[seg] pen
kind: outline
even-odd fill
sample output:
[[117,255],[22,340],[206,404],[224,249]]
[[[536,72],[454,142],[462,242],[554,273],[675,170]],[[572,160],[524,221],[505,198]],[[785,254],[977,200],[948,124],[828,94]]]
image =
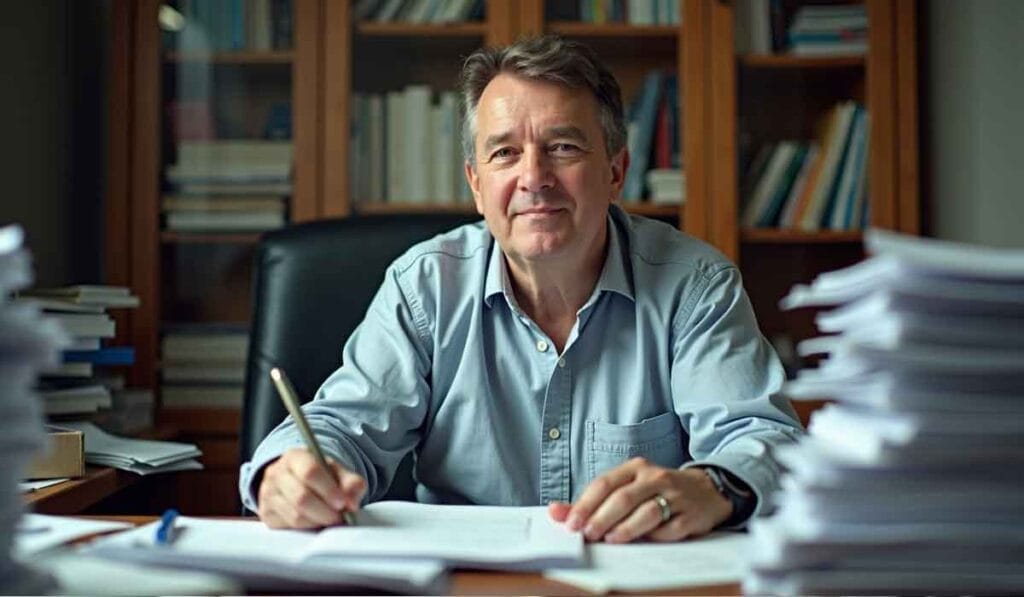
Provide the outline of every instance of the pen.
[[158,545],[171,545],[179,535],[179,530],[176,524],[176,520],[179,514],[176,509],[168,509],[163,514],[155,535],[155,543]]
[[[269,372],[280,397],[299,430],[309,450],[313,455],[321,467],[330,477],[336,478],[327,461],[302,411],[295,391],[288,378],[280,368],[274,366]],[[355,526],[355,518],[350,511],[342,511],[342,516],[346,525]]]

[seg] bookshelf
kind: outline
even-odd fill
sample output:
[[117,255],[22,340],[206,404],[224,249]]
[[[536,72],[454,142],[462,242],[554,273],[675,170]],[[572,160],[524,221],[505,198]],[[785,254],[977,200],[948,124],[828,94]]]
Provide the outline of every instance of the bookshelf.
[[[449,196],[384,198],[360,192],[353,162],[362,153],[350,134],[352,118],[361,108],[361,96],[400,91],[411,85],[427,85],[434,93],[455,88],[462,58],[481,45],[508,44],[521,35],[552,32],[590,44],[620,80],[626,105],[641,92],[647,74],[656,69],[675,76],[680,108],[674,119],[685,170],[685,203],[665,205],[626,196],[626,210],[660,219],[712,244],[739,263],[765,335],[785,334],[799,340],[812,332],[811,314],[779,313],[775,304],[792,284],[859,259],[862,250],[860,230],[806,231],[746,227],[741,222],[743,169],[757,145],[791,136],[809,139],[821,114],[837,101],[855,98],[870,110],[872,131],[868,156],[872,224],[916,234],[918,217],[917,176],[916,24],[913,0],[866,0],[870,36],[867,54],[811,57],[782,54],[751,55],[735,51],[737,2],[678,0],[679,23],[583,22],[579,3],[544,0],[487,0],[469,22],[437,23],[355,18],[356,3],[339,0],[291,0],[291,48],[198,51],[165,47],[157,22],[160,0],[117,0],[113,2],[112,74],[109,164],[110,180],[106,214],[106,283],[132,286],[143,306],[118,322],[123,341],[136,346],[138,365],[130,372],[133,385],[158,388],[166,359],[159,352],[166,324],[200,323],[246,325],[249,314],[250,263],[258,231],[183,231],[164,228],[161,207],[168,163],[167,100],[175,91],[167,72],[190,67],[208,68],[214,79],[226,81],[217,98],[233,109],[241,125],[255,130],[271,101],[290,102],[292,161],[286,216],[288,222],[381,213],[473,212],[472,203]],[[182,488],[202,514],[235,513],[234,485],[237,463],[228,456],[237,441],[238,409],[214,407],[162,410],[156,420],[173,423],[189,438],[216,451],[216,466]],[[801,3],[785,0],[781,3],[791,15]],[[212,496],[204,508],[197,495]],[[196,489],[205,482],[217,490]]]

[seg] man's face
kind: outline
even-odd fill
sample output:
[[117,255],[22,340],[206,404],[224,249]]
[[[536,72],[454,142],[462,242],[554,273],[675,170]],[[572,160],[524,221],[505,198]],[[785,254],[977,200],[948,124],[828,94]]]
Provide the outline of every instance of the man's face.
[[628,159],[625,149],[609,159],[600,124],[597,100],[588,92],[546,82],[531,81],[503,74],[493,79],[486,87],[478,104],[475,144],[476,168],[467,163],[466,172],[477,209],[507,256],[516,261],[583,260],[593,251],[603,248],[608,205],[620,194]]

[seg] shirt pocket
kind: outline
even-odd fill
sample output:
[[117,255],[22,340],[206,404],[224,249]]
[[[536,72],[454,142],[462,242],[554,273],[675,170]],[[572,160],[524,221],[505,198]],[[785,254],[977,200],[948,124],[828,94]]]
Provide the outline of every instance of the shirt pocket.
[[634,457],[640,456],[659,466],[670,468],[676,468],[682,465],[685,459],[679,420],[674,412],[666,412],[636,424],[624,425],[592,421],[586,421],[586,450],[588,474],[591,480]]

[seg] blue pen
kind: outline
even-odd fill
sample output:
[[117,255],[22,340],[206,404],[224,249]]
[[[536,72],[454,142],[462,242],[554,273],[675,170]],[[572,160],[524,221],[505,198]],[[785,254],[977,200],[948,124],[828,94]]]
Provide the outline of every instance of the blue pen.
[[159,525],[156,531],[155,542],[158,545],[171,545],[177,537],[178,531],[175,523],[179,514],[177,510],[173,509],[168,509],[163,514]]

